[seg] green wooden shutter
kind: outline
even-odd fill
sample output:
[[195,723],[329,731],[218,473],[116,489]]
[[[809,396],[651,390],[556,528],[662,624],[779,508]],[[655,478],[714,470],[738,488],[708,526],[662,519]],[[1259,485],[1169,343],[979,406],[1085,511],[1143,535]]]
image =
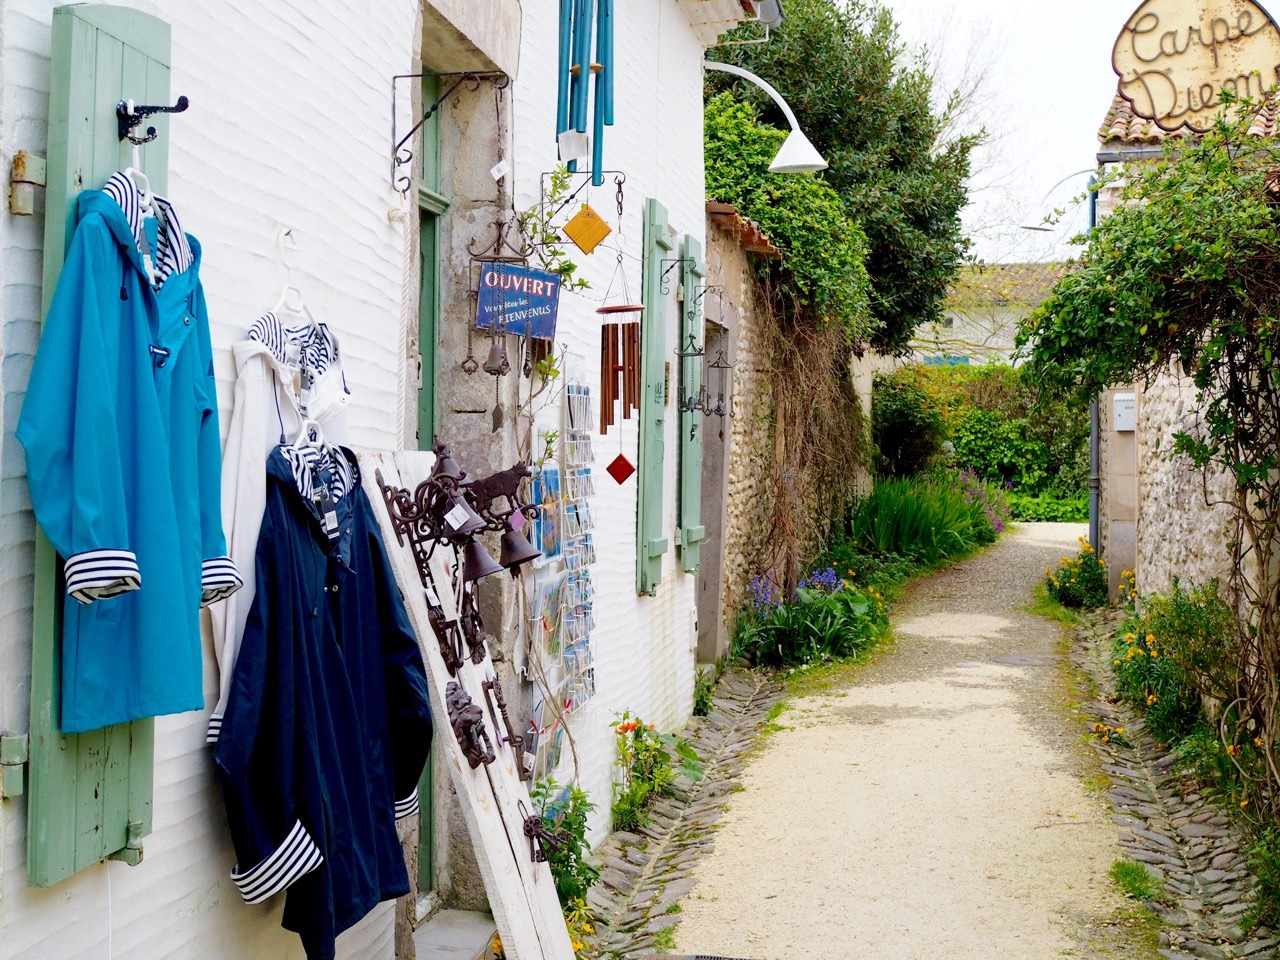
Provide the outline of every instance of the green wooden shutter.
[[[703,412],[699,410],[682,410],[680,424],[679,523],[681,570],[695,573],[700,563],[700,545],[705,536],[705,529],[701,521],[703,446]],[[691,345],[695,343],[700,350],[705,349],[705,333],[703,321],[703,284],[706,272],[699,240],[685,234],[682,245],[681,314],[680,349],[682,353],[690,352]],[[686,357],[681,360],[681,384],[684,397],[698,398],[702,387],[704,357]]]
[[666,383],[666,316],[667,298],[663,273],[671,264],[674,241],[669,231],[667,210],[657,200],[650,198],[645,202],[643,289],[644,308],[641,331],[641,379],[637,522],[637,589],[640,594],[654,595],[662,577],[662,558],[669,545],[663,529]]
[[[49,886],[108,856],[134,864],[141,860],[141,840],[152,827],[153,721],[148,719],[78,735],[63,734],[59,728],[62,606],[64,593],[60,560],[42,533],[37,532],[31,698],[31,779],[28,795],[28,879],[33,886]],[[46,311],[57,282],[74,225],[76,196],[83,188],[98,187],[122,165],[115,110],[118,100],[131,98],[140,103],[169,103],[170,29],[166,22],[134,10],[104,5],[71,5],[56,8],[53,15],[43,292]],[[159,130],[158,139],[142,148],[143,167],[155,192],[164,193],[167,179],[168,118],[160,114],[147,121]]]

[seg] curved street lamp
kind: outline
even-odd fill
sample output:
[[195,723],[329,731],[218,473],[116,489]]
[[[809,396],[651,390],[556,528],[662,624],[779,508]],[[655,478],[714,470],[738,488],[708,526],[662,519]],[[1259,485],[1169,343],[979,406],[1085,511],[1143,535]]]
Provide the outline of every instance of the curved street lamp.
[[730,64],[703,60],[704,69],[722,71],[744,79],[760,88],[771,97],[783,112],[790,126],[791,130],[769,167],[771,173],[817,172],[828,168],[828,164],[800,129],[797,119],[789,106],[776,89],[755,74]]
[[[1090,167],[1069,174],[1058,181],[1048,190],[1039,205],[1039,210],[1044,210],[1050,198],[1057,189],[1071,179],[1089,173],[1096,173],[1097,167]],[[1049,225],[1043,221],[1037,224],[1028,223],[1019,225],[1022,229],[1037,232],[1047,232],[1051,233],[1056,231],[1056,224]]]

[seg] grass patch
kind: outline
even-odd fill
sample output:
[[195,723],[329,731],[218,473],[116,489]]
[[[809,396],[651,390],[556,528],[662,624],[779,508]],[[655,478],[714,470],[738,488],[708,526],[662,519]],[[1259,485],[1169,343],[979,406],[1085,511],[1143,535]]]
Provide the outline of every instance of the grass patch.
[[1150,873],[1146,866],[1136,861],[1122,858],[1115,861],[1109,872],[1110,876],[1127,896],[1135,900],[1146,902],[1168,902],[1168,895],[1162,882]]
[[797,697],[824,694],[835,688],[852,682],[862,670],[894,648],[894,639],[890,630],[867,654],[854,659],[845,659],[799,667],[784,673],[783,677],[788,696]]
[[1079,615],[1075,612],[1067,608],[1049,594],[1046,586],[1043,582],[1037,585],[1035,592],[1035,598],[1032,604],[1026,608],[1027,612],[1061,624],[1065,626],[1074,627],[1081,622]]
[[675,950],[675,926],[660,928],[654,935],[653,950],[663,953],[669,953]]
[[682,914],[682,905],[678,901],[672,903],[665,911],[666,915]]

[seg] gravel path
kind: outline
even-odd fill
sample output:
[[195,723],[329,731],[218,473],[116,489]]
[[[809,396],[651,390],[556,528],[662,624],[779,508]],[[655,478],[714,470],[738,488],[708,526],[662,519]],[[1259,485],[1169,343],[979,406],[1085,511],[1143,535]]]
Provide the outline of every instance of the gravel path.
[[1098,768],[1067,703],[1075,694],[1062,628],[1026,610],[1045,568],[1076,548],[1077,524],[1026,524],[988,551],[916,584],[894,611],[896,644],[828,689],[797,697],[747,771],[716,836],[715,850],[696,866],[697,889],[683,904],[677,952],[774,960],[810,957],[868,960],[1042,960],[1055,957],[1152,957],[1150,928],[1131,916],[1106,874],[1119,853],[1103,801],[1082,779]]

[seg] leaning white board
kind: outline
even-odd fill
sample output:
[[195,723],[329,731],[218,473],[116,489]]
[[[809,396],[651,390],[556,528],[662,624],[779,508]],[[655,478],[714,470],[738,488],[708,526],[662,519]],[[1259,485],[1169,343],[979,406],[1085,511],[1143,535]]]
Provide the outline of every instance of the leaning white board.
[[[424,589],[410,545],[399,543],[376,477],[388,485],[412,491],[429,476],[436,458],[429,452],[361,453],[359,460],[364,487],[374,506],[399,587],[424,656],[430,687],[434,730],[433,749],[444,750],[454,785],[460,798],[483,881],[506,956],[512,960],[573,960],[574,954],[548,864],[532,862],[522,811],[535,812],[524,783],[520,780],[513,748],[500,744],[480,683],[497,673],[489,655],[478,665],[468,659],[455,677],[448,674],[430,618]],[[456,679],[485,714],[485,726],[497,757],[495,762],[472,769],[449,723],[445,700],[447,684]],[[448,616],[453,613],[451,567],[456,561],[455,550],[441,546],[435,552],[432,563],[435,589]]]

